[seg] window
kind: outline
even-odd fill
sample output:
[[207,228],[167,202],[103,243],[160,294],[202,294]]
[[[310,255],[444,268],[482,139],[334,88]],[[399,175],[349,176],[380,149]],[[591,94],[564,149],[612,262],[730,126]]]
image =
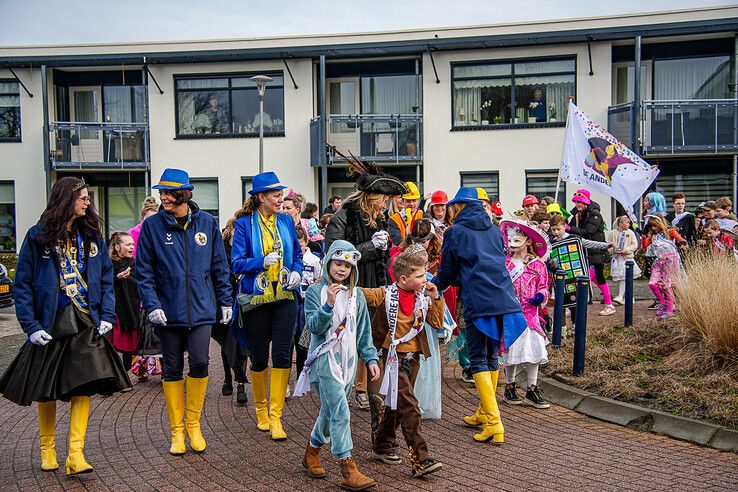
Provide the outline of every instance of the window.
[[19,84],[15,81],[4,81],[0,80],[0,142],[4,141],[11,142],[19,142],[21,139],[21,124]]
[[241,176],[242,186],[242,203],[245,203],[247,199],[250,195],[248,193],[252,188],[252,180],[253,176]]
[[15,208],[15,203],[14,182],[0,182],[0,251],[9,252],[15,252],[16,248]]
[[492,201],[496,201],[499,196],[499,174],[496,170],[489,172],[464,172],[460,173],[461,187],[470,187],[474,188],[481,187],[485,190]]
[[366,114],[410,114],[417,113],[419,106],[418,86],[419,76],[415,75],[397,75],[393,76],[363,77],[361,81],[361,113]]
[[134,86],[104,86],[103,91],[103,108],[106,122],[119,123],[146,123],[145,87],[141,85]]
[[107,225],[107,231],[110,233],[117,231],[127,231],[137,225],[140,220],[141,205],[148,194],[147,188],[143,186],[136,186],[132,182],[130,186],[111,186],[107,187],[107,201],[106,205]]
[[725,56],[710,57],[667,60],[655,60],[654,65],[654,99],[662,100],[695,99],[715,99],[732,98],[736,95],[728,90],[732,76],[731,57]]
[[567,116],[568,96],[575,96],[576,59],[557,59],[551,60],[452,65],[453,129],[484,128],[499,125],[517,125],[554,123],[560,126]]
[[539,200],[545,196],[556,197],[557,183],[559,192],[557,201],[563,208],[566,203],[564,182],[559,180],[557,171],[528,171],[526,174],[526,194],[530,194],[536,196]]
[[[255,83],[249,80],[250,74],[245,75],[201,77],[179,77],[175,79],[176,93],[177,137],[203,137],[258,136],[260,121],[258,89]],[[264,99],[264,135],[269,136],[284,136],[284,92],[283,77],[281,73],[268,75],[274,80],[267,84]]]
[[195,201],[201,210],[211,214],[217,221],[219,218],[219,206],[218,183],[217,178],[196,178],[190,180],[194,187],[193,194],[193,201]]

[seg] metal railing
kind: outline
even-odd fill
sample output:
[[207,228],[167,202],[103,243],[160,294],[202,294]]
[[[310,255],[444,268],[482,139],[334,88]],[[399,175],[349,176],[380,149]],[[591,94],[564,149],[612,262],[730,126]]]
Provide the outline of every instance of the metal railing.
[[51,164],[53,169],[96,168],[147,169],[150,165],[149,146],[149,126],[145,123],[108,123],[86,122],[51,122],[49,126],[51,135]]
[[[327,120],[327,131],[326,140],[329,144],[334,145],[343,153],[349,151],[358,157],[369,161],[389,163],[417,162],[422,160],[422,115],[416,114],[357,114],[353,115],[330,115]],[[342,160],[331,152],[327,155],[330,163]]]
[[[738,99],[720,99],[718,100],[645,100],[642,104],[640,114],[640,140],[639,145],[643,154],[712,153],[732,153],[738,151]],[[627,145],[631,145],[630,123],[634,115],[632,102],[608,108],[608,126],[610,133]]]

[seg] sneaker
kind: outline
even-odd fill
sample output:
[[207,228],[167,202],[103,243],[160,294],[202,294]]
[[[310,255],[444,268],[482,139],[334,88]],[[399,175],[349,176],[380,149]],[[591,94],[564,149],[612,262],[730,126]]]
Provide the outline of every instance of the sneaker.
[[522,404],[522,400],[517,393],[515,383],[506,384],[503,399],[503,401],[509,404],[514,405],[518,405]]
[[356,392],[355,395],[355,401],[357,404],[359,409],[364,410],[368,410],[369,408],[369,400],[366,392]]
[[222,387],[222,395],[225,396],[231,396],[233,393],[233,387],[231,382],[225,382]]
[[613,303],[619,305],[624,305],[624,298],[622,297],[616,297],[614,298],[613,299]]
[[550,403],[547,402],[543,397],[542,391],[536,386],[532,386],[527,390],[525,398],[525,402],[539,409],[545,409],[550,407]]
[[429,458],[421,462],[414,464],[412,470],[414,478],[418,478],[440,470],[442,467],[442,463],[435,460],[431,458]]
[[388,451],[384,453],[374,453],[374,456],[381,461],[386,464],[394,465],[402,463],[402,459],[395,453],[391,451]]
[[660,315],[658,317],[659,319],[664,320],[665,320],[674,316],[675,315],[673,311],[668,311],[664,310],[664,312]]
[[604,309],[598,313],[601,316],[607,316],[612,315],[616,313],[616,308],[612,305],[606,305]]
[[237,386],[237,404],[240,406],[244,406],[248,403],[248,399],[245,388],[245,384],[241,383],[240,382]]
[[656,311],[656,317],[659,318],[664,314],[666,310],[666,306],[661,304],[659,304],[659,306],[657,310]]
[[646,308],[649,310],[654,310],[658,309],[661,305],[659,301],[658,300],[654,300],[651,305],[650,305]]
[[474,379],[470,368],[463,368],[462,371],[462,380],[465,382],[470,383],[474,383]]

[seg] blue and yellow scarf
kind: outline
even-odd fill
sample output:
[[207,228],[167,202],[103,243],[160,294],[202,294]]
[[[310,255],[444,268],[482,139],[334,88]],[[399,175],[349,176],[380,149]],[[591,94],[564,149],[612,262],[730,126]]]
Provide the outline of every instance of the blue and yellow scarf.
[[[292,292],[284,290],[280,276],[280,271],[284,264],[291,266],[293,255],[293,244],[291,240],[291,232],[287,224],[280,220],[276,214],[272,216],[273,220],[273,227],[270,220],[264,221],[258,212],[250,216],[251,236],[251,252],[253,257],[263,259],[271,251],[282,251],[281,261],[257,275],[254,279],[252,304],[261,304],[283,300],[290,300],[294,298]],[[260,288],[258,280],[263,273],[269,281],[264,291]],[[272,245],[267,252],[267,245]],[[272,231],[275,235],[270,238]],[[276,284],[276,293],[274,287]]]

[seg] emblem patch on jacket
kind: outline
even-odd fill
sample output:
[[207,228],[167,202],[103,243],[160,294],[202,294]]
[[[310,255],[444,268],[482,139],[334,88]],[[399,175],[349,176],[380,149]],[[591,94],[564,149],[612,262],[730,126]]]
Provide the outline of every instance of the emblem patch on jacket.
[[90,251],[89,253],[90,257],[94,257],[97,256],[98,252],[98,248],[96,244],[94,244],[94,243],[90,245]]
[[208,241],[207,235],[203,232],[199,232],[195,234],[195,242],[199,245],[204,247],[207,243],[207,239]]

